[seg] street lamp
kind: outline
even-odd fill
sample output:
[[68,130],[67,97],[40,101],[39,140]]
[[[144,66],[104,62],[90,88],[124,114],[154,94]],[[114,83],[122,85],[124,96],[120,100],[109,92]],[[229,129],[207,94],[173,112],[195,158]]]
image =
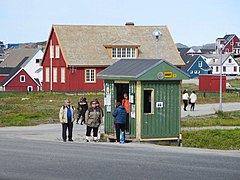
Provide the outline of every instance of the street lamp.
[[219,105],[219,111],[222,112],[222,56],[223,44],[219,44],[220,56],[220,90]]
[[159,30],[155,30],[152,34],[152,35],[156,42],[156,59],[158,59],[158,42],[160,38],[162,35],[161,31]]

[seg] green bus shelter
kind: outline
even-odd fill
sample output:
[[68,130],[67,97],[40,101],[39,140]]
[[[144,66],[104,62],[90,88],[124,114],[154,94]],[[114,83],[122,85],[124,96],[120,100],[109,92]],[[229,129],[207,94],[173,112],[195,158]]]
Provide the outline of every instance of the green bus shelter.
[[174,140],[181,139],[180,131],[181,109],[181,83],[183,79],[189,79],[188,75],[167,61],[159,59],[121,59],[98,74],[97,77],[104,79],[104,109],[105,113],[104,128],[106,135],[113,135],[114,131],[114,119],[111,113],[114,111],[116,102],[121,102],[123,98],[123,94],[125,93],[129,94],[130,107],[129,120],[129,129],[128,138],[139,141],[170,140]]

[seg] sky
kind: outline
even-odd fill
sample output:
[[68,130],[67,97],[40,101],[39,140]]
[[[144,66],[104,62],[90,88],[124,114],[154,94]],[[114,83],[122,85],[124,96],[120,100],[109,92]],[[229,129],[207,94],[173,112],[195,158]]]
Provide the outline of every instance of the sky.
[[215,42],[216,38],[222,37],[227,33],[232,33],[240,36],[239,10],[240,4],[240,0],[1,0],[0,31],[0,40],[5,43],[24,42],[35,42],[47,40],[49,35],[52,24],[97,25],[125,25],[126,22],[134,22],[136,26],[145,25],[167,25],[175,43],[182,43],[189,46],[198,45]]

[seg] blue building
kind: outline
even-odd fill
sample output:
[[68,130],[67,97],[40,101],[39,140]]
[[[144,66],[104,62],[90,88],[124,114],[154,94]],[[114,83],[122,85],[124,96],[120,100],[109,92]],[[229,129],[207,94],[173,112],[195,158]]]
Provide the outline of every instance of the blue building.
[[185,55],[185,56],[181,58],[183,59],[186,65],[182,68],[183,71],[190,75],[191,78],[194,78],[199,76],[199,74],[212,74],[212,70],[203,58],[199,55]]

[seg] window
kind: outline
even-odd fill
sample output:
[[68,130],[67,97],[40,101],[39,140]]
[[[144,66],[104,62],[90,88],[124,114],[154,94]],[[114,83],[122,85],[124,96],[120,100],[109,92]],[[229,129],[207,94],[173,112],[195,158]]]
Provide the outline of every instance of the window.
[[60,58],[60,49],[58,45],[56,46],[55,47],[55,58]]
[[112,57],[113,59],[120,58],[136,58],[136,48],[112,48]]
[[199,61],[198,64],[199,67],[202,67],[202,61]]
[[20,82],[25,82],[25,75],[20,75]]
[[232,63],[232,59],[230,57],[229,62],[230,63]]
[[195,69],[194,74],[198,74],[198,70],[196,70]]
[[223,72],[226,72],[226,66],[223,66]]
[[85,72],[85,82],[89,83],[96,82],[96,70],[94,69],[86,69]]
[[155,113],[154,112],[154,90],[152,89],[144,89],[144,113],[151,114]]
[[53,82],[56,83],[57,83],[57,68],[53,68]]
[[116,48],[112,48],[112,58],[116,58]]
[[228,47],[227,49],[226,47],[226,53],[230,52],[229,51]]
[[216,70],[217,73],[219,71],[219,67],[217,65]]
[[214,58],[213,60],[214,64],[216,62]]
[[61,68],[61,83],[65,83],[65,68]]
[[28,86],[27,89],[28,92],[32,92],[33,90],[33,86]]
[[54,46],[51,45],[50,48],[50,58],[54,58]]
[[234,72],[237,72],[237,66],[234,66]]
[[193,70],[192,71],[191,69],[190,74],[193,74]]
[[42,59],[36,59],[36,62],[37,64],[41,62]]
[[46,67],[45,70],[45,74],[46,78],[45,76],[46,82],[48,82],[50,81],[50,74],[49,67]]

